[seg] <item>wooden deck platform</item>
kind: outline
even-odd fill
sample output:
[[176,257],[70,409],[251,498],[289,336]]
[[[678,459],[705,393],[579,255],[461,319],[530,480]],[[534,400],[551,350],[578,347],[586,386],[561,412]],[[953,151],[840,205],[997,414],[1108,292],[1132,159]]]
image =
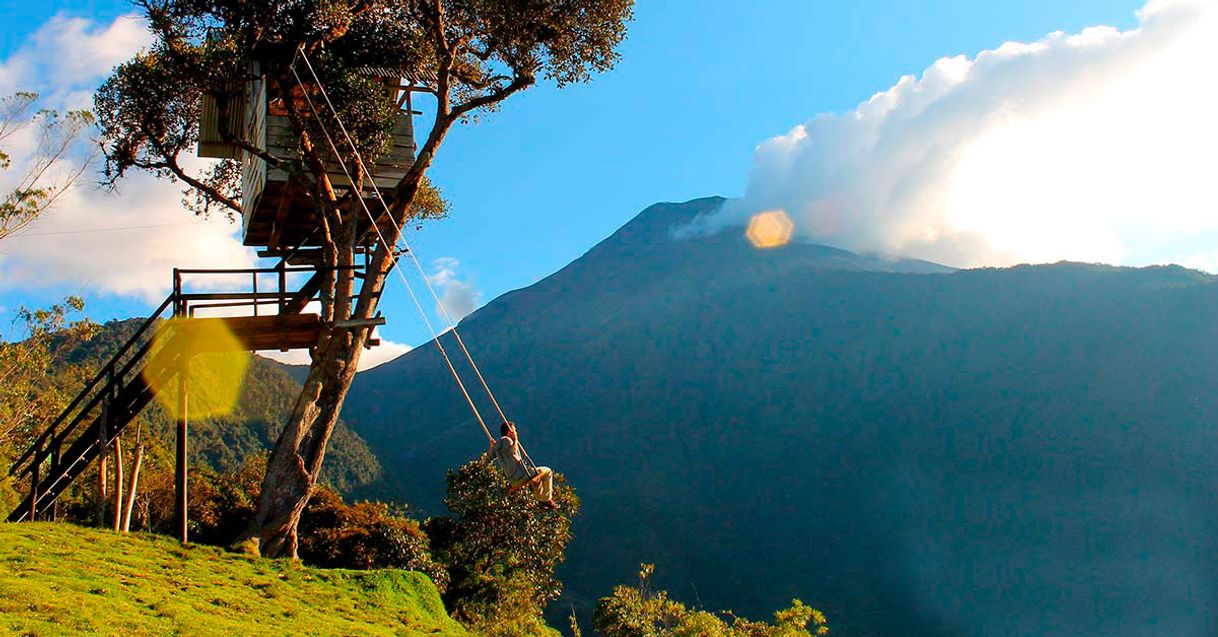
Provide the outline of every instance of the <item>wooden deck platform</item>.
[[[277,350],[306,349],[315,345],[322,329],[320,317],[316,314],[288,314],[284,315],[187,319],[178,322],[171,327],[174,340],[182,339],[192,353],[249,350]],[[231,334],[229,338],[217,338],[216,334]]]

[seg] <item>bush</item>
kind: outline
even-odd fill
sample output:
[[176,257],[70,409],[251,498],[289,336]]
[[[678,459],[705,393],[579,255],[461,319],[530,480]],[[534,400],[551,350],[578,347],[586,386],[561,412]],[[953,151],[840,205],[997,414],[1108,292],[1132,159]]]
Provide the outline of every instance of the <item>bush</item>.
[[[14,480],[6,474],[0,475],[0,514],[6,515],[20,505],[23,496],[17,491],[17,486]],[[7,461],[0,457],[0,465],[6,465]]]
[[571,539],[570,522],[579,509],[579,500],[559,475],[555,475],[555,498],[562,507],[559,511],[542,510],[526,488],[509,494],[507,482],[499,471],[483,461],[472,461],[448,473],[446,505],[452,513],[451,517],[429,519],[424,525],[436,557],[448,570],[450,582],[444,598],[451,615],[481,633],[489,636],[532,635],[553,631],[545,626],[541,616],[542,609],[561,593],[561,584],[553,575]]
[[188,494],[190,502],[190,532],[193,541],[220,546],[229,546],[236,542],[246,528],[256,509],[263,476],[265,472],[266,454],[258,454],[246,460],[237,471],[221,472],[202,470],[193,473]]
[[299,525],[299,555],[307,563],[323,567],[363,569],[398,568],[418,571],[428,575],[441,592],[446,591],[449,573],[432,559],[427,536],[416,521],[395,514],[387,504],[378,502],[362,502],[350,505],[344,503],[338,493],[326,488],[320,488],[309,501]]
[[654,566],[645,564],[641,566],[638,587],[617,586],[611,596],[600,599],[595,608],[593,618],[594,628],[606,637],[817,637],[828,634],[829,630],[825,616],[819,611],[796,599],[789,608],[776,612],[774,623],[757,622],[738,617],[729,611],[717,614],[702,610],[689,609],[683,604],[669,598],[667,591],[651,592],[651,582]]

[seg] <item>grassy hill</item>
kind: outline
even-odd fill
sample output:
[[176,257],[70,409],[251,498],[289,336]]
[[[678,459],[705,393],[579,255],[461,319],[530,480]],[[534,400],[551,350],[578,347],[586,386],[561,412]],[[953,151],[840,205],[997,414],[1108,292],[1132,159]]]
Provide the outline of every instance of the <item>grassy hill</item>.
[[436,589],[423,574],[396,570],[360,571],[311,569],[286,561],[256,559],[198,546],[184,547],[169,539],[150,535],[122,535],[64,524],[0,524],[0,634],[29,635],[87,635],[98,634],[149,635],[470,635],[447,615]]

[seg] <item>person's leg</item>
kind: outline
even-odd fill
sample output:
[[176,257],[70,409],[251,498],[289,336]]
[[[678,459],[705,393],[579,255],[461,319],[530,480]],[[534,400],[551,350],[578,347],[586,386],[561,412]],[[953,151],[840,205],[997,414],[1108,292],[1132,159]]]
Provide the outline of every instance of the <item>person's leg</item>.
[[553,471],[548,467],[537,467],[538,478],[534,485],[534,492],[537,500],[541,502],[547,502],[553,499]]

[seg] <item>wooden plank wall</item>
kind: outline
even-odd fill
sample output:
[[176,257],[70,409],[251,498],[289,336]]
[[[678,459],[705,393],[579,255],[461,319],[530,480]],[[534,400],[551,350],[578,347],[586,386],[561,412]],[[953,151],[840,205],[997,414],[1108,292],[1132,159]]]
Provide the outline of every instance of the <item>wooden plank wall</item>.
[[[392,146],[370,168],[378,189],[392,188],[406,173],[413,160],[415,152],[411,117],[406,113],[402,112],[397,114],[392,136]],[[265,146],[274,156],[293,157],[297,152],[297,143],[287,118],[283,116],[267,115],[265,129]],[[327,164],[327,172],[333,185],[337,188],[350,188],[350,181],[338,165],[331,161],[332,153],[324,152],[323,159]],[[272,168],[266,172],[266,181],[287,182],[287,172]],[[337,144],[345,144],[340,131],[329,131]]]
[[[241,175],[242,179],[241,190],[244,210],[243,229],[248,232],[252,218],[258,209],[268,177],[266,161],[243,151]],[[266,82],[262,79],[257,79],[248,83],[244,117],[246,138],[259,147],[265,149],[267,145],[267,99]],[[251,65],[254,77],[258,77],[256,63]]]

